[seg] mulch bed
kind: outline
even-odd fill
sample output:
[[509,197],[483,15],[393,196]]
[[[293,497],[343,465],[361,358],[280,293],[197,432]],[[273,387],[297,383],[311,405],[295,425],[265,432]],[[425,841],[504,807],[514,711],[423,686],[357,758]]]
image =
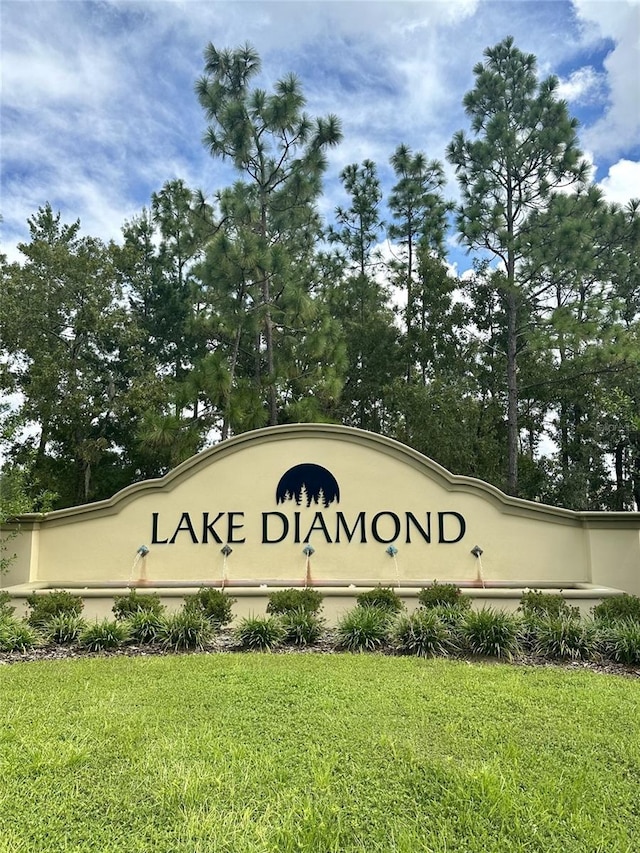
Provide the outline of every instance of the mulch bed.
[[[172,655],[193,655],[230,654],[243,651],[235,642],[230,630],[223,630],[202,649],[177,652],[164,650],[160,645],[144,645],[126,644],[116,649],[97,652],[91,652],[76,645],[69,646],[59,645],[43,645],[21,652],[0,652],[0,666],[4,665],[42,661],[52,661],[97,658],[101,659],[119,657],[152,657]],[[533,667],[561,669],[571,671],[580,671],[587,670],[601,674],[614,675],[630,678],[640,678],[640,666],[628,666],[608,661],[572,661],[552,660],[532,655],[523,654],[511,661],[488,658],[469,657],[459,658],[472,663],[489,663],[497,665],[521,665]],[[335,635],[328,630],[317,643],[308,647],[286,645],[273,650],[271,654],[285,655],[294,654],[337,654]],[[376,654],[393,655],[397,654],[390,646],[380,648]]]

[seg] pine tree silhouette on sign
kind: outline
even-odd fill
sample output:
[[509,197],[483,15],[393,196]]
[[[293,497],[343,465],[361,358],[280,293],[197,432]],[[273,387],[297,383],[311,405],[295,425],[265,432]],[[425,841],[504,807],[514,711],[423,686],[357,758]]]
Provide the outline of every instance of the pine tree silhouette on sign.
[[286,472],[279,481],[276,492],[276,500],[278,504],[282,503],[293,498],[298,506],[304,500],[308,508],[312,501],[316,504],[320,503],[326,508],[334,501],[339,504],[340,494],[339,487],[334,475],[324,467],[310,463],[305,463],[293,467]]

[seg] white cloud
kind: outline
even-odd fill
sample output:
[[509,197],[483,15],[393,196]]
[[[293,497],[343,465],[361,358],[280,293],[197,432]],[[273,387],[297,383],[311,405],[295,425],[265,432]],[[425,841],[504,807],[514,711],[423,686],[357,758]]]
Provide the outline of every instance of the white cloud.
[[640,199],[640,163],[623,159],[609,167],[608,175],[598,183],[607,200],[623,205],[633,198]]
[[609,102],[604,115],[583,134],[585,143],[599,155],[613,155],[622,153],[627,146],[637,144],[640,133],[640,111],[638,104],[640,85],[640,0],[618,0],[607,2],[588,0],[573,0],[577,15],[588,27],[595,29],[601,38],[612,40],[614,45],[604,61],[609,93]]
[[[329,153],[322,209],[329,217],[342,194],[338,174],[348,163],[374,159],[386,192],[395,180],[388,159],[401,142],[442,161],[453,132],[469,125],[462,106],[463,94],[474,85],[472,68],[483,56],[483,49],[512,33],[520,50],[536,53],[544,74],[563,68],[562,93],[568,100],[602,107],[602,95],[610,92],[609,118],[613,130],[595,124],[587,141],[605,171],[611,162],[602,155],[613,133],[621,148],[612,159],[634,161],[628,115],[625,124],[615,58],[623,56],[628,91],[632,68],[633,27],[626,2],[574,3],[584,31],[579,33],[570,0],[537,3],[478,0],[395,2],[391,0],[289,0],[205,0],[120,0],[77,2],[70,0],[11,0],[2,4],[3,207],[5,246],[26,236],[26,218],[48,199],[68,222],[80,217],[84,233],[117,238],[123,219],[134,216],[167,179],[178,177],[210,194],[231,181],[228,167],[207,155],[200,142],[205,122],[192,89],[202,69],[203,49],[209,40],[219,47],[233,47],[248,41],[256,47],[263,61],[262,85],[269,89],[280,76],[292,70],[300,77],[311,115],[337,114],[343,122],[344,142]],[[447,198],[458,193],[453,166],[445,161]],[[605,38],[613,40],[604,75],[599,63]],[[621,168],[605,179],[612,188]]]
[[603,88],[603,75],[598,73],[592,66],[586,66],[573,72],[565,79],[560,79],[557,91],[559,97],[571,103],[577,103],[602,99]]

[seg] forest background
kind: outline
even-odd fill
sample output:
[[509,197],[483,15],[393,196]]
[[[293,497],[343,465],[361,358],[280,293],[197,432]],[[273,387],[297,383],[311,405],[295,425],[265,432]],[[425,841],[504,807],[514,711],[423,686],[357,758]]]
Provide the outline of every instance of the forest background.
[[[577,122],[559,93],[556,77],[540,75],[536,60],[507,37],[484,52],[464,101],[467,125],[448,142],[446,164],[402,143],[389,153],[393,184],[383,192],[379,164],[365,157],[340,171],[345,203],[328,212],[322,198],[329,151],[343,140],[339,115],[309,116],[300,80],[287,72],[264,88],[259,55],[251,45],[225,50],[208,45],[195,93],[202,107],[205,148],[233,170],[233,180],[209,196],[181,179],[165,180],[138,215],[123,223],[121,239],[106,241],[82,234],[79,220],[67,222],[47,203],[29,217],[29,239],[19,243],[20,259],[2,261],[2,343],[0,385],[7,401],[2,416],[4,513],[68,505],[105,498],[131,482],[160,475],[200,449],[235,434],[275,423],[335,422],[383,433],[414,447],[456,473],[480,477],[517,496],[578,509],[640,509],[640,214],[638,202],[607,203],[579,146]],[[473,270],[459,278],[446,255],[451,234],[473,255]],[[447,163],[456,172],[455,194],[444,179]]]

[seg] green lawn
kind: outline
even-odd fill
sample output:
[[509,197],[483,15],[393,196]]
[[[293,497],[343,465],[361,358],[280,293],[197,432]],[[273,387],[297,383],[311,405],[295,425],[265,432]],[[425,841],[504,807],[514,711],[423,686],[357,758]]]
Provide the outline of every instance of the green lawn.
[[0,852],[57,853],[61,850],[103,853],[258,853],[378,851],[487,853],[508,851],[635,853],[640,849],[640,682],[588,672],[369,655],[305,655],[221,654],[139,658],[106,658],[0,666]]

